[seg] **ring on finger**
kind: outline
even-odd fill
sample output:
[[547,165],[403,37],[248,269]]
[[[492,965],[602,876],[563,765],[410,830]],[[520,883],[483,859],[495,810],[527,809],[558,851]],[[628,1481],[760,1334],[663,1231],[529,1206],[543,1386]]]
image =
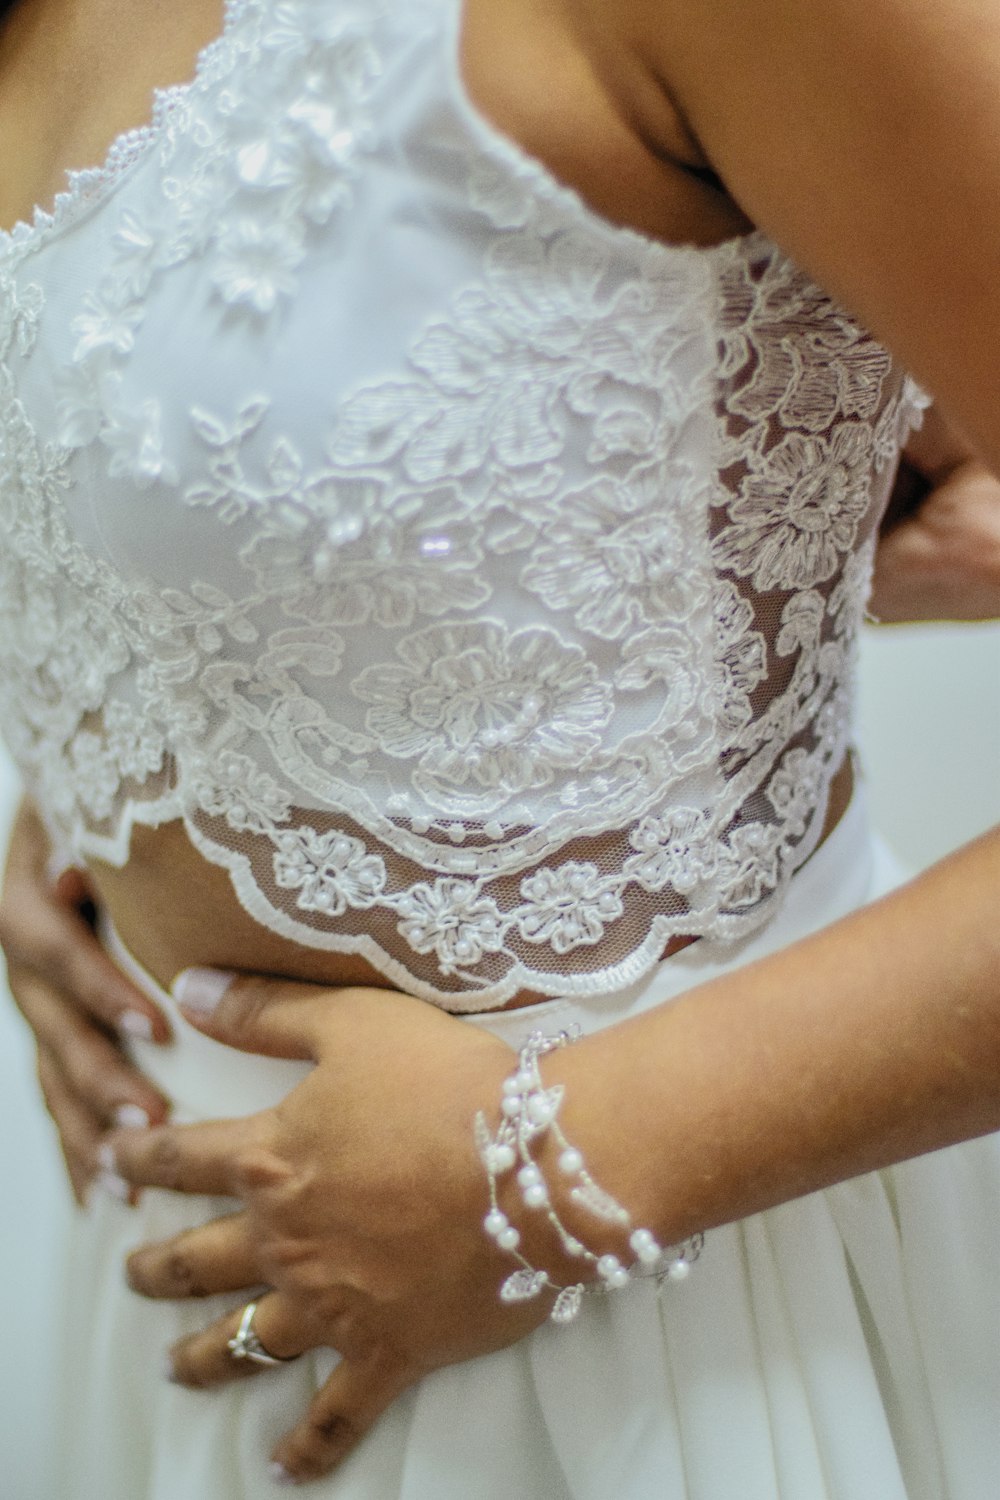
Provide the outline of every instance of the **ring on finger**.
[[259,1304],[252,1300],[243,1310],[236,1335],[226,1342],[233,1359],[240,1360],[247,1359],[259,1364],[271,1366],[291,1362],[300,1356],[279,1357],[267,1351],[253,1327],[253,1320]]

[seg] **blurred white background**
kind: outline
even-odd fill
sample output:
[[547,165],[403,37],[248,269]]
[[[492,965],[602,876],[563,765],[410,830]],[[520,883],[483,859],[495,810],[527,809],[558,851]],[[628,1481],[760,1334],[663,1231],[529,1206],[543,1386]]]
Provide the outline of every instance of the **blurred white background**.
[[[925,865],[1000,820],[1000,626],[897,628],[868,631],[863,649],[860,738],[875,822],[902,857],[914,868]],[[0,1489],[6,1500],[72,1500],[52,1494],[44,1477],[45,1431],[44,1378],[35,1350],[46,1348],[52,1289],[58,1273],[57,1245],[69,1206],[53,1137],[36,1097],[32,1059],[24,1028],[9,1004],[0,1005],[0,1168],[0,1259],[4,1281],[0,1297]],[[23,1423],[38,1435],[38,1456],[28,1474],[5,1462],[3,1432],[23,1431]],[[4,842],[18,791],[9,763],[0,754],[0,841]]]

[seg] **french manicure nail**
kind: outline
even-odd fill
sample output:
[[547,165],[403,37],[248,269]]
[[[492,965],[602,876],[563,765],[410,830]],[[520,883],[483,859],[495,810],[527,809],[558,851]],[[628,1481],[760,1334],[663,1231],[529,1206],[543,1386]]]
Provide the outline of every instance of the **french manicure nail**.
[[128,1202],[130,1191],[130,1185],[120,1176],[116,1173],[102,1170],[95,1179],[94,1186],[119,1201]]
[[146,1014],[136,1011],[126,1011],[118,1017],[118,1028],[128,1036],[138,1040],[151,1041],[153,1036],[153,1028],[151,1020]]
[[194,968],[183,970],[174,980],[171,992],[177,1003],[196,1016],[208,1019],[213,1014],[218,1004],[232,983],[235,975],[229,972],[208,968]]
[[269,1467],[269,1476],[272,1481],[279,1485],[294,1485],[298,1482],[283,1465],[277,1462],[272,1462]]
[[114,1149],[110,1142],[104,1140],[98,1148],[97,1153],[97,1159],[100,1169],[106,1173],[117,1176],[117,1162]]
[[147,1112],[139,1106],[131,1103],[127,1103],[119,1106],[114,1112],[114,1123],[121,1129],[144,1129],[150,1126],[150,1118]]

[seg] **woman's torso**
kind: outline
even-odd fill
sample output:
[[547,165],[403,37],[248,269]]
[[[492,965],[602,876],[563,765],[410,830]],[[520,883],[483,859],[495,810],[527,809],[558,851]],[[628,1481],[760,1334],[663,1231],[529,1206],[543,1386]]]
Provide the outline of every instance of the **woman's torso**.
[[[626,37],[594,40],[593,24],[602,7],[527,6],[520,0],[490,4],[466,3],[461,61],[466,85],[483,115],[607,219],[669,243],[712,246],[747,229],[742,212],[695,169],[702,165],[679,120],[659,93],[652,105],[641,74],[630,64]],[[185,78],[200,47],[220,29],[218,7],[194,3],[163,18],[150,14],[133,36],[113,9],[80,7],[65,28],[26,25],[29,15],[45,18],[25,1],[8,24],[7,47],[0,56],[0,133],[21,137],[27,149],[16,154],[21,170],[6,177],[0,197],[0,221],[8,224],[51,196],[61,167],[100,160],[105,146],[123,127],[142,124],[149,87]],[[363,956],[306,945],[257,921],[237,899],[225,871],[203,859],[176,822],[134,831],[127,865],[92,863],[111,918],[134,954],[161,980],[190,962],[230,963],[332,982],[388,982]],[[597,871],[591,845],[568,838],[561,845],[562,869]],[[891,385],[888,364],[873,345],[873,379]],[[844,320],[838,316],[829,354],[848,349]],[[761,674],[745,659],[741,686],[744,701]],[[856,394],[844,405],[842,429],[857,437],[849,415],[861,410]],[[606,615],[593,631],[602,641],[623,633]],[[563,950],[575,941],[593,944],[594,923],[581,939],[563,926]],[[94,68],[80,68],[79,38],[90,41]],[[788,607],[794,579],[777,570],[782,602]],[[892,416],[889,407],[864,398],[866,415]],[[843,778],[828,815],[818,821],[830,826],[843,799]],[[799,285],[793,296],[801,320],[810,298]],[[47,20],[57,22],[69,15],[67,6],[50,5]],[[826,438],[800,435],[800,447],[809,453]],[[816,435],[823,425],[814,412],[805,418],[805,429]],[[802,582],[829,584],[832,568]],[[52,96],[64,102],[54,116],[48,106]],[[657,622],[666,645],[662,610]],[[861,516],[854,515],[852,544]]]

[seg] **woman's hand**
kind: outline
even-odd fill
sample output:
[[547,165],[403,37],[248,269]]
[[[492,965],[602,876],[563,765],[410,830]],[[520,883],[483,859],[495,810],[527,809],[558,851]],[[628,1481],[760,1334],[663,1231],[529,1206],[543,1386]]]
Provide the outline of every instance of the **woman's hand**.
[[933,406],[927,413],[923,428],[912,437],[903,459],[885,520],[877,554],[871,609],[876,618],[889,624],[927,620],[986,620],[1000,617],[1000,483],[975,456],[970,446]]
[[[481,1225],[489,1206],[486,1179],[475,1148],[472,1125],[477,1110],[497,1108],[515,1054],[496,1037],[409,997],[381,989],[331,989],[246,976],[232,982],[211,1014],[213,972],[195,971],[174,989],[194,1024],[219,1041],[257,1054],[312,1060],[316,1066],[277,1108],[240,1120],[127,1132],[109,1139],[116,1170],[132,1184],[236,1197],[243,1210],[161,1244],[143,1246],[128,1259],[129,1283],[145,1296],[170,1299],[265,1287],[253,1323],[266,1351],[285,1358],[326,1345],[343,1357],[301,1421],[277,1446],[272,1459],[296,1483],[323,1475],[343,1458],[401,1391],[435,1368],[495,1350],[518,1340],[546,1318],[551,1297],[513,1306],[498,1302],[498,1286],[517,1264],[488,1240]],[[252,1374],[260,1368],[227,1349],[241,1321],[238,1311],[172,1349],[174,1377],[184,1385],[203,1388]],[[553,1264],[546,1239],[535,1263]],[[194,1009],[200,982],[206,1005]]]
[[[68,869],[53,884],[48,867],[50,851],[46,833],[32,806],[25,800],[15,819],[0,899],[0,943],[6,956],[10,991],[35,1037],[40,1085],[56,1127],[75,1197],[81,1205],[98,1170],[98,1146],[109,1126],[163,1121],[168,1111],[167,1101],[128,1061],[119,1038],[132,1034],[165,1042],[169,1036],[168,1025],[156,1007],[119,971],[98,942],[87,914],[92,912],[92,892],[83,871]],[[112,1191],[121,1186],[105,1178]]]

